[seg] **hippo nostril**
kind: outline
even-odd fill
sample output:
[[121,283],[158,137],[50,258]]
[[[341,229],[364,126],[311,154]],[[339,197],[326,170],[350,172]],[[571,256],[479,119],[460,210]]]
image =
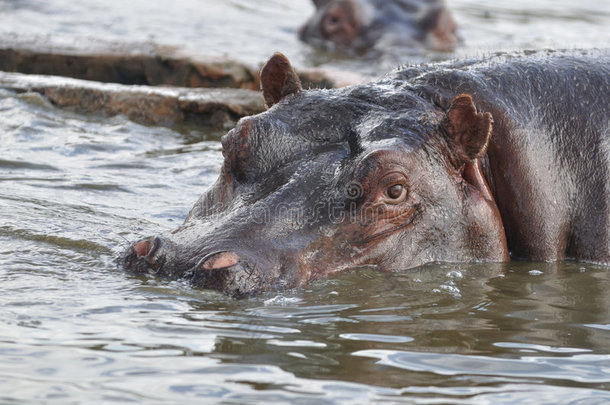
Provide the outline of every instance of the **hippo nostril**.
[[149,240],[144,240],[137,243],[133,246],[133,248],[138,257],[143,257],[147,256],[152,248],[152,244]]
[[132,247],[138,257],[149,257],[153,256],[158,249],[162,246],[162,241],[160,237],[156,237],[151,240],[149,239],[138,242]]
[[204,261],[203,266],[204,270],[215,270],[229,267],[233,266],[238,263],[240,259],[238,255],[232,252],[220,252],[222,253],[217,253],[211,256]]

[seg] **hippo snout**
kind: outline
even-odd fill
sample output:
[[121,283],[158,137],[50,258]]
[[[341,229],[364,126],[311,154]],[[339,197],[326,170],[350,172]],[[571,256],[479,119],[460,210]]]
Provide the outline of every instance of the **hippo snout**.
[[146,273],[173,279],[186,279],[194,286],[201,288],[221,291],[233,297],[238,298],[254,295],[272,284],[276,277],[271,275],[277,273],[269,270],[271,266],[243,252],[215,250],[204,252],[198,249],[185,249],[178,246],[168,239],[161,237],[154,237],[141,240],[133,244],[122,257],[122,263],[124,267],[136,273]]

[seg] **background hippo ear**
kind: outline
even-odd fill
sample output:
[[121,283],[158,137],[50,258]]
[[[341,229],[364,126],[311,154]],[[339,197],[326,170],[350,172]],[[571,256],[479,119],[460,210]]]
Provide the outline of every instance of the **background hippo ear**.
[[473,160],[484,155],[493,131],[493,119],[490,113],[477,112],[471,94],[461,94],[454,98],[443,122],[443,126],[452,140],[461,148],[463,153],[469,160]]
[[268,108],[275,104],[288,95],[297,93],[302,90],[300,79],[292,67],[288,59],[283,54],[276,52],[263,67],[260,74],[261,80],[261,86],[265,102]]
[[453,51],[459,42],[459,38],[456,32],[457,28],[457,25],[450,12],[446,8],[442,8],[435,16],[434,27],[427,39],[430,47],[435,50],[443,52],[449,52]]
[[319,9],[329,3],[332,0],[312,0],[317,9]]

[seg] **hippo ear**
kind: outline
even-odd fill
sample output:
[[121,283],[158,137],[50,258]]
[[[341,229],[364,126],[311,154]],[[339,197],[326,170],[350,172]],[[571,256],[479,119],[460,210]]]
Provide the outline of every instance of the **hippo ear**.
[[319,9],[324,6],[332,0],[312,0],[317,9]]
[[428,37],[429,45],[432,49],[443,52],[449,52],[453,51],[459,42],[459,38],[456,32],[457,28],[457,25],[450,12],[446,8],[442,8],[435,17],[434,28],[430,30],[432,34]]
[[277,103],[287,95],[298,93],[302,90],[300,79],[292,67],[288,59],[283,54],[276,52],[267,62],[263,67],[260,74],[261,80],[261,86],[265,102],[268,108]]
[[461,94],[454,98],[442,124],[449,136],[461,149],[467,160],[473,160],[484,155],[493,131],[493,119],[490,113],[477,112],[471,94]]

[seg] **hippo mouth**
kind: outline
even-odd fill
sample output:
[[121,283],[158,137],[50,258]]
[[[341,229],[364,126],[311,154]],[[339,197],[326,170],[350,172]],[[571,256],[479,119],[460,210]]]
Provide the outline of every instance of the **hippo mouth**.
[[[265,282],[261,276],[262,272],[257,270],[256,266],[251,266],[247,263],[240,260],[233,263],[218,263],[219,260],[226,260],[222,257],[214,263],[210,265],[210,261],[205,261],[203,265],[199,265],[186,272],[186,276],[192,285],[196,287],[219,290],[224,292],[230,296],[236,298],[241,298],[259,294]],[[232,255],[237,257],[233,252],[222,252],[214,255]]]

